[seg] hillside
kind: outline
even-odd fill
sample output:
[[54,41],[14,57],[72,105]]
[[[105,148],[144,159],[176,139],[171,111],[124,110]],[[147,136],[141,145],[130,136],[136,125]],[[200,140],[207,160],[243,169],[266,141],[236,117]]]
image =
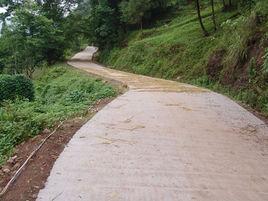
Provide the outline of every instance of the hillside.
[[157,21],[152,27],[130,32],[122,44],[118,47],[108,50],[102,52],[98,58],[100,62],[117,69],[146,75],[186,82],[210,88],[210,89],[224,93],[250,106],[268,116],[268,84],[267,66],[265,67],[264,60],[268,58],[264,56],[268,46],[268,37],[267,33],[268,27],[267,19],[268,7],[265,1],[259,1],[251,11],[245,12],[241,12],[238,10],[227,11],[223,12],[219,4],[216,5],[216,20],[219,28],[214,33],[211,17],[211,8],[206,6],[202,8],[203,21],[206,28],[210,33],[208,37],[204,37],[201,31],[195,9],[192,5],[181,7],[164,19]]

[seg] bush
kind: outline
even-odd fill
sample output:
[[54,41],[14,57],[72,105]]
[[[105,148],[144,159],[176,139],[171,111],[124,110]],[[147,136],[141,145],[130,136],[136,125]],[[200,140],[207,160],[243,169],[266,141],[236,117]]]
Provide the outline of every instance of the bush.
[[31,101],[34,99],[34,87],[32,81],[24,76],[25,75],[10,75],[2,74],[4,75],[0,75],[0,102],[2,102],[5,100],[14,100],[18,98],[21,99],[21,98],[25,98]]

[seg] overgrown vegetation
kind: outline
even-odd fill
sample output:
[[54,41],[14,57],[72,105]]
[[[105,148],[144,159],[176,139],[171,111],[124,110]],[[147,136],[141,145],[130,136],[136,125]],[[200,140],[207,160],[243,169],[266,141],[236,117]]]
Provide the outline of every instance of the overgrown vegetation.
[[36,135],[44,129],[52,127],[60,121],[77,116],[84,115],[87,113],[89,107],[93,105],[97,100],[116,95],[116,91],[112,87],[105,84],[100,80],[91,78],[87,75],[83,74],[64,65],[59,65],[44,69],[33,79],[36,93],[35,101],[22,100],[18,99],[14,101],[8,101],[3,103],[0,107],[0,164],[4,162],[9,157],[13,150],[14,146],[27,139]]
[[25,75],[5,75],[7,74],[1,75],[0,73],[0,104],[5,100],[11,100],[20,99],[22,98],[27,99],[31,101],[34,99],[34,89],[32,81],[24,76]]
[[201,14],[204,26],[209,35],[204,37],[200,27],[194,4],[183,6],[167,19],[160,21],[150,28],[146,28],[142,31],[138,30],[129,32],[127,39],[121,45],[116,47],[111,50],[102,51],[99,60],[114,68],[141,74],[170,79],[197,84],[226,94],[249,105],[267,115],[268,115],[268,88],[267,65],[267,57],[268,37],[267,33],[268,29],[267,19],[268,13],[268,3],[264,0],[258,0],[250,8],[239,6],[233,0],[231,9],[223,8],[222,3],[215,3],[215,13],[217,26],[217,30],[215,31],[214,23],[211,19],[212,12],[209,2],[202,4]]

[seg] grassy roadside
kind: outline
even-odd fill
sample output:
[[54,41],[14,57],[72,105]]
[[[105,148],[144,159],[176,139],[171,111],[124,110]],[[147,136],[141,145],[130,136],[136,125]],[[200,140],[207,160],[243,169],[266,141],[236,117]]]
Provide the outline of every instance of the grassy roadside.
[[268,56],[264,56],[266,50],[268,53],[268,24],[266,20],[268,13],[268,8],[265,1],[260,1],[251,12],[246,12],[242,15],[237,11],[222,12],[220,3],[216,5],[216,13],[218,30],[214,33],[211,17],[211,11],[210,7],[202,8],[202,14],[206,28],[211,34],[207,37],[203,37],[197,17],[195,9],[191,6],[184,7],[177,11],[176,15],[155,24],[152,28],[148,28],[142,31],[135,31],[131,32],[120,47],[105,51],[100,54],[99,61],[114,68],[135,73],[175,80],[209,88],[213,90],[227,95],[246,104],[265,115],[268,116],[268,74],[264,67],[265,60],[268,60]]
[[35,100],[31,102],[24,100],[19,100],[12,102],[6,102],[0,106],[0,164],[2,164],[12,153],[14,147],[18,144],[36,135],[46,128],[51,128],[60,121],[87,114],[89,107],[93,105],[97,101],[104,98],[116,96],[117,92],[114,88],[104,83],[99,79],[92,78],[64,64],[59,64],[40,71],[36,74],[34,79],[35,93]]
[[[141,31],[135,31],[129,34],[128,38],[126,39],[128,42],[126,47],[120,48],[115,48],[109,52],[105,52],[101,55],[100,60],[118,69],[127,70],[135,73],[170,79],[176,78],[179,76],[186,78],[197,76],[204,72],[204,65],[207,61],[209,56],[213,50],[217,48],[220,38],[216,37],[217,33],[213,34],[208,37],[203,37],[198,20],[197,19],[195,10],[191,5],[183,9],[178,11],[177,16],[169,20],[171,21],[160,26],[159,26]],[[214,28],[210,18],[210,9],[208,8],[203,11],[204,23],[207,29],[211,31]],[[237,14],[235,12],[231,12],[221,13],[219,8],[217,8],[218,19],[219,23],[226,20]]]

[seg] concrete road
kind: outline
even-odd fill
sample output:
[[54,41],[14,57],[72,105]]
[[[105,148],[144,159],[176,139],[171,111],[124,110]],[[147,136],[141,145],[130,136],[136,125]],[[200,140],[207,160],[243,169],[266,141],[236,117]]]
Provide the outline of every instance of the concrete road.
[[203,89],[180,83],[136,75],[105,68],[89,61],[94,51],[91,47],[75,56],[75,61],[69,62],[70,65],[88,72],[126,85],[129,89],[126,93],[117,98],[98,113],[78,131],[55,163],[45,187],[38,195],[38,201],[163,201],[268,201],[268,127],[260,120],[234,102],[224,96]]

